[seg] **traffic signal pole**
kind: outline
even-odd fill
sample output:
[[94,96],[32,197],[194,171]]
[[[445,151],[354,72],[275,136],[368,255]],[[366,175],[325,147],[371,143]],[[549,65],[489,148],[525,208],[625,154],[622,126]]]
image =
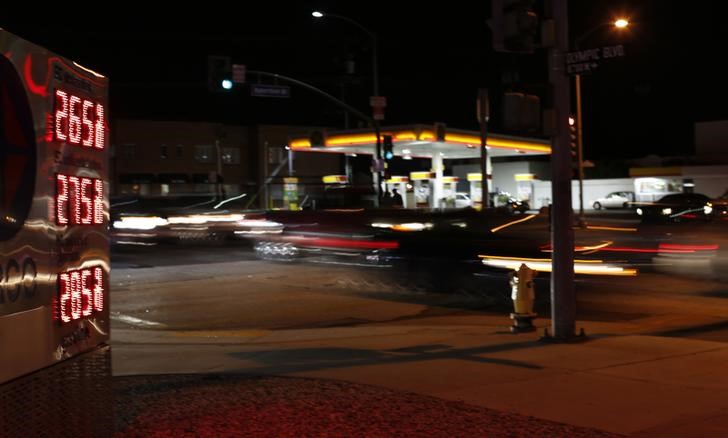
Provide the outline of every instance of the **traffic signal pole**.
[[568,51],[568,19],[567,0],[552,0],[551,5],[551,15],[554,20],[554,46],[549,49],[548,58],[549,78],[553,88],[556,133],[552,138],[551,170],[552,175],[551,238],[552,249],[551,302],[553,339],[557,341],[569,341],[575,337],[576,300],[574,282],[574,240],[571,184],[572,164],[570,149],[568,120],[570,101],[569,79],[565,71],[565,56]]
[[[322,90],[309,84],[296,79],[275,73],[253,70],[248,70],[248,74],[273,78],[299,86],[309,90],[323,97],[338,106],[366,121],[370,123],[375,131],[376,141],[376,156],[378,165],[381,161],[381,131],[379,121],[374,119],[341,100]],[[383,197],[382,184],[382,171],[377,169],[376,176],[376,181],[378,201],[379,203]]]

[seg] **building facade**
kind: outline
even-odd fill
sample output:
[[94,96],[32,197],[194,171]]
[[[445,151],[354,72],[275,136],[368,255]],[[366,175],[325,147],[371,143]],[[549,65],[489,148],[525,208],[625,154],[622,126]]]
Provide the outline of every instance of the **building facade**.
[[295,159],[295,168],[289,169],[287,143],[289,137],[305,134],[315,128],[309,127],[275,125],[235,126],[216,123],[204,122],[116,119],[112,124],[111,195],[129,195],[156,196],[219,193],[219,189],[229,196],[247,193],[252,206],[261,207],[268,204],[267,186],[279,184],[290,171],[300,177],[304,177],[334,173],[340,168],[339,157],[303,155]]

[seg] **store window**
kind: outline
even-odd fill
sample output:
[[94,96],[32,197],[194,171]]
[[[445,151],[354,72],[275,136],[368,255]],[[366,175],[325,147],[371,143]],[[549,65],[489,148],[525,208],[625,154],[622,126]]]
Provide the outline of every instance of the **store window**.
[[124,158],[130,159],[134,159],[136,156],[136,144],[123,144],[122,147],[122,153]]
[[214,154],[213,156],[214,147],[211,145],[196,145],[195,150],[194,159],[199,162],[204,163],[210,163],[214,161]]
[[228,164],[240,164],[240,150],[237,148],[222,148],[222,159],[223,163]]

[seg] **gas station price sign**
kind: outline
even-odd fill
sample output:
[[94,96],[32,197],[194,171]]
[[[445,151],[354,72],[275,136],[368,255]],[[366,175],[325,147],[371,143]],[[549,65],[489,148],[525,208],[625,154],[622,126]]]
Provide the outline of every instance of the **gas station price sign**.
[[105,348],[109,338],[109,239],[107,229],[109,214],[108,189],[108,79],[96,72],[0,29],[0,364],[0,391],[5,383],[80,355]]

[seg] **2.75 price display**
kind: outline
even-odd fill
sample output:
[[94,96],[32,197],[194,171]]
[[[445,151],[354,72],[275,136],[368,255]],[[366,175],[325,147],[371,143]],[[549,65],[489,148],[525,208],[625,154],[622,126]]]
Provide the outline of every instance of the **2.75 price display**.
[[95,225],[102,224],[104,220],[103,201],[104,187],[101,179],[68,175],[58,173],[56,177],[55,213],[57,225]]

